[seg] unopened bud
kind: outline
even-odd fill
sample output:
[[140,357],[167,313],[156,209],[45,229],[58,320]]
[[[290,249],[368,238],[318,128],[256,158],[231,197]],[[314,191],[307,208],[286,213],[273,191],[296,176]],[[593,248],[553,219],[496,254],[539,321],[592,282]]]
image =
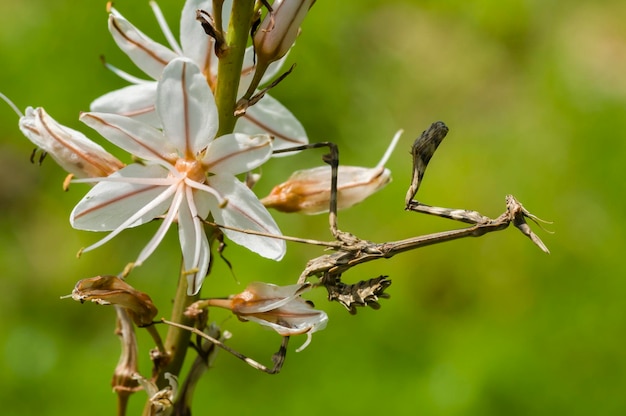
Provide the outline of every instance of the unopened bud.
[[[307,214],[316,214],[328,212],[331,198],[331,169],[328,165],[314,168],[296,171],[287,181],[274,187],[268,196],[260,200],[266,207],[275,209],[283,212],[297,212]],[[383,157],[376,167],[370,168],[351,166],[339,166],[337,176],[337,209],[346,209],[362,201],[382,188],[391,181],[391,171],[384,167],[402,132],[398,130]]]
[[99,145],[87,138],[84,134],[60,124],[51,117],[40,107],[35,109],[28,107],[25,115],[20,117],[19,126],[23,134],[32,142],[48,154],[66,171],[79,178],[90,177],[105,177],[122,168],[124,164]]
[[276,0],[272,5],[272,10],[265,18],[261,24],[254,37],[254,44],[257,58],[260,63],[268,64],[281,58],[287,53],[295,41],[299,31],[300,26],[308,11],[316,0]]

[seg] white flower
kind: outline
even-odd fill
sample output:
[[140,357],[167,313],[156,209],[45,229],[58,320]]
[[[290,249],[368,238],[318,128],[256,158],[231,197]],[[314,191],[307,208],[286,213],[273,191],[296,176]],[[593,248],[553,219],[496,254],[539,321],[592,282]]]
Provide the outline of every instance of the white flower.
[[[202,220],[211,213],[216,222],[227,226],[279,235],[280,231],[271,216],[252,191],[237,179],[234,175],[256,168],[270,158],[272,150],[270,137],[266,135],[251,136],[239,133],[230,134],[214,139],[218,126],[218,117],[213,95],[198,67],[188,58],[176,58],[166,66],[157,90],[156,111],[163,127],[162,131],[132,118],[108,113],[83,113],[81,119],[111,142],[146,162],[132,164],[105,178],[78,180],[82,182],[99,182],[78,204],[71,213],[70,221],[74,228],[92,231],[112,231],[104,238],[82,251],[91,250],[107,242],[127,228],[140,225],[164,215],[162,223],[155,235],[138,256],[135,265],[139,265],[152,254],[173,222],[177,220],[185,270],[188,274],[189,294],[195,294],[199,291],[209,265],[210,251]],[[223,232],[233,241],[265,257],[280,260],[285,252],[285,241],[229,230]]]
[[296,351],[301,351],[310,343],[312,334],[325,328],[328,321],[328,315],[323,311],[314,309],[313,305],[300,296],[312,287],[309,283],[281,286],[260,282],[251,282],[244,291],[227,299],[208,299],[207,303],[211,306],[215,306],[229,309],[243,321],[252,321],[272,329],[282,336],[289,336],[303,334],[307,334],[307,341]]
[[[179,46],[155,2],[150,2],[159,23],[170,45],[171,49],[152,40],[129,22],[116,10],[112,8],[109,18],[109,30],[118,45],[140,69],[155,81],[139,79],[110,66],[118,75],[134,84],[99,97],[91,105],[91,111],[113,113],[141,119],[155,126],[159,126],[154,109],[157,82],[161,77],[162,72],[167,63],[176,57],[183,56],[193,60],[201,69],[210,87],[214,90],[216,84],[218,59],[214,52],[214,40],[206,34],[196,19],[196,10],[200,9],[212,13],[212,0],[187,0],[183,8],[180,25],[181,46]],[[247,109],[246,114],[238,119],[235,131],[250,134],[268,133],[274,137],[274,149],[286,148],[308,143],[308,138],[300,122],[279,102],[266,94],[259,102]],[[240,96],[245,92],[251,82],[255,67],[253,47],[246,50],[239,89]],[[278,61],[268,69],[261,82],[265,83],[276,76],[283,61]],[[228,24],[228,16],[231,6],[228,1],[222,6],[225,13],[223,18],[224,26]]]

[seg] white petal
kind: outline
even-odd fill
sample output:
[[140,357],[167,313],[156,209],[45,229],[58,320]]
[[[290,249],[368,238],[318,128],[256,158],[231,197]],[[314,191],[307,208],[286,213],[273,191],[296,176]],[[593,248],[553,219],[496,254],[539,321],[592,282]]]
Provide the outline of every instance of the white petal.
[[256,65],[256,57],[254,52],[254,48],[251,46],[245,49],[244,60],[242,66],[242,70],[239,84],[237,96],[240,97],[246,92],[250,85],[254,76]]
[[177,55],[182,56],[182,49],[178,44],[160,8],[156,2],[151,0],[149,3],[160,27],[171,48]]
[[[287,181],[275,187],[269,195],[262,200],[265,206],[273,208],[286,212],[298,212],[311,215],[328,212],[331,193],[331,166],[321,166],[313,168],[295,171]],[[370,168],[339,165],[337,176],[337,209],[346,209],[364,200],[388,184],[391,180],[391,170],[382,167]]]
[[[273,309],[277,309],[286,305],[293,301],[297,302],[296,298],[307,290],[302,290],[303,286],[311,287],[307,284],[299,284],[284,286],[280,286],[262,282],[251,282],[246,288],[244,292],[252,296],[252,300],[237,304],[235,312],[239,314],[250,314],[266,312]],[[312,306],[305,304],[310,308]]]
[[196,18],[196,10],[203,10],[212,14],[212,0],[187,0],[182,11],[180,26],[180,38],[183,51],[185,56],[193,60],[201,69],[206,75],[211,66],[211,61],[218,61],[214,53],[214,43],[213,39],[205,33],[200,23]]
[[274,137],[273,148],[274,150],[303,145],[308,143],[308,138],[303,126],[289,110],[271,96],[265,95],[263,99],[253,106],[248,108],[245,115],[239,118],[234,131],[250,134],[255,134],[266,133]]
[[393,136],[392,140],[389,145],[385,152],[376,166],[376,168],[381,168],[385,166],[397,144],[403,132],[402,128],[396,132],[397,133]]
[[[217,174],[209,177],[208,184],[227,198],[227,203],[225,207],[219,208],[216,202],[212,201],[211,213],[217,223],[246,230],[251,230],[276,235],[282,235],[276,223],[267,210],[260,202],[251,190],[233,176]],[[264,257],[279,260],[284,256],[286,249],[285,242],[280,239],[259,236],[225,229],[224,232],[229,239]]]
[[198,293],[205,277],[207,273],[210,260],[210,249],[203,225],[200,220],[193,197],[190,204],[189,194],[191,190],[187,189],[187,194],[183,201],[179,210],[178,222],[179,230],[179,238],[182,251],[185,270],[188,271],[198,269],[187,276],[188,286],[188,295],[194,295]]
[[104,62],[105,67],[119,77],[128,82],[132,84],[140,84],[154,82],[153,80],[148,80],[141,78],[135,76],[127,72],[120,69],[113,65],[108,62]]
[[207,146],[214,138],[218,127],[218,116],[214,98],[206,80],[195,63],[185,58],[179,58],[172,61],[165,69],[157,90],[157,110],[162,122],[164,133],[184,157],[193,157],[198,152]]
[[[300,312],[305,314],[301,316],[290,316],[284,319],[278,324],[253,315],[247,315],[243,316],[244,319],[255,322],[273,329],[282,336],[286,336],[297,335],[307,333],[312,333],[324,329],[328,320],[327,314],[323,311],[310,308],[305,311]],[[307,343],[299,349],[301,350],[309,344]],[[291,312],[288,308],[287,312]]]
[[160,127],[160,120],[155,111],[155,107],[157,82],[150,82],[132,85],[108,93],[98,98],[91,103],[90,108],[91,112],[100,112],[117,114],[133,118],[156,127]]
[[108,175],[125,166],[119,160],[81,133],[58,123],[41,108],[35,109],[28,107],[24,116],[20,117],[19,124],[20,129],[29,140],[46,152],[65,170],[79,178],[86,177],[96,177]]
[[184,187],[179,185],[177,188],[167,212],[159,228],[153,237],[140,253],[135,263],[135,267],[141,265],[156,249],[163,239],[171,224],[177,217],[184,195]]
[[205,192],[201,189],[193,189],[193,199],[195,207],[195,210],[199,219],[206,219],[210,212],[214,199],[211,194]]
[[131,154],[143,159],[163,163],[167,163],[176,153],[176,148],[163,135],[161,131],[149,125],[133,119],[115,114],[107,113],[82,113],[79,119],[97,131],[108,140]]
[[261,135],[251,136],[239,133],[235,133],[219,137],[210,143],[206,151],[206,155],[202,161],[207,168],[208,172],[229,173],[234,175],[252,170],[261,165],[271,157],[272,153],[272,143],[270,137],[266,135]]
[[123,50],[138,67],[155,80],[159,79],[163,70],[167,63],[178,56],[177,54],[166,47],[154,41],[139,30],[118,13],[109,15],[109,30],[118,46]]
[[271,63],[268,67],[261,80],[260,85],[262,86],[274,80],[278,76],[281,69],[289,54],[288,51],[282,58],[278,60]]
[[149,185],[132,183],[132,178],[146,178],[167,177],[168,171],[157,165],[147,166],[132,164],[118,171],[111,176],[115,178],[126,178],[129,182],[101,182],[91,189],[73,210],[70,216],[70,222],[73,228],[91,231],[109,231],[114,230],[146,206],[150,208],[128,227],[133,227],[150,221],[165,212],[169,205],[169,201],[153,204],[156,199],[165,191],[166,187],[157,185]]
[[339,166],[338,172],[337,197],[337,209],[346,209],[364,200],[388,184],[391,180],[391,170],[382,167],[370,168],[347,166]]

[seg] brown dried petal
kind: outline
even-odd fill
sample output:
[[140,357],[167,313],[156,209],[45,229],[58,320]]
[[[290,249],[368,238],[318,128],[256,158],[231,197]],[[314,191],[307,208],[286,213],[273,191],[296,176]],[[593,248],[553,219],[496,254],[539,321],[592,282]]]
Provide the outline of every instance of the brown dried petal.
[[152,323],[154,318],[158,312],[151,299],[148,295],[135,289],[117,276],[106,275],[104,276],[98,276],[81,280],[76,284],[71,296],[75,300],[82,302],[89,301],[104,305],[114,304],[126,308],[136,325],[141,326],[146,326]]

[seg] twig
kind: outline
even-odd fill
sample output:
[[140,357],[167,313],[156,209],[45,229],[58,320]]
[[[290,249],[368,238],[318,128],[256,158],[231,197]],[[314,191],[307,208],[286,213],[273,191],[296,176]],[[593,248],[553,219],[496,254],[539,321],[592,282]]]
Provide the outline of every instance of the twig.
[[335,253],[321,256],[313,259],[308,262],[298,281],[302,283],[306,281],[308,277],[326,275],[337,276],[359,264],[382,258],[390,258],[397,254],[422,247],[454,240],[466,237],[478,237],[488,233],[505,229],[512,223],[546,253],[550,252],[543,243],[530,229],[524,218],[534,218],[513,196],[509,195],[507,199],[507,211],[494,220],[486,217],[486,220],[471,227],[455,230],[434,233],[402,240],[382,243],[376,243],[356,238],[345,245]]
[[336,144],[329,142],[321,142],[319,143],[315,143],[283,149],[280,149],[273,152],[275,154],[290,152],[322,147],[329,147],[329,153],[322,156],[322,160],[331,166],[331,191],[329,213],[329,223],[331,232],[335,238],[339,239],[340,232],[337,226],[337,180],[339,161],[339,150]]
[[277,374],[281,369],[285,359],[289,337],[287,336],[282,337],[281,345],[279,349],[272,357],[272,359],[274,366],[270,368],[246,356],[231,348],[219,340],[209,335],[194,327],[189,326],[166,320],[167,319],[161,319],[162,323],[188,331],[211,342],[218,347],[224,350],[245,362],[254,368],[269,374]]

